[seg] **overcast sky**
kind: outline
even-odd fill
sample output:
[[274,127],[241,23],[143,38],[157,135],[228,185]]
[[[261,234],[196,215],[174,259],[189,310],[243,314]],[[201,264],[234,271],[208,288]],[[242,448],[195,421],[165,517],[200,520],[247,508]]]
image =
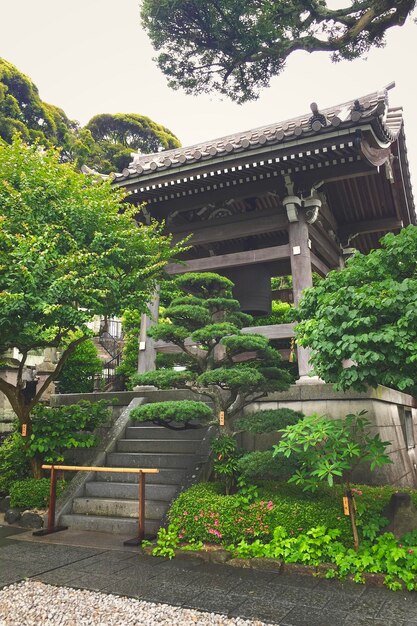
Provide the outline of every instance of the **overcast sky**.
[[67,115],[83,124],[97,113],[135,112],[146,115],[170,128],[185,145],[275,122],[310,111],[309,106],[314,100],[322,108],[370,93],[395,80],[397,87],[389,93],[391,105],[403,105],[409,159],[413,173],[414,189],[417,184],[417,70],[417,26],[411,20],[403,27],[389,32],[386,48],[370,52],[368,59],[332,64],[326,53],[296,53],[290,60],[285,71],[273,81],[271,87],[263,91],[258,101],[242,105],[236,105],[216,95],[193,97],[167,88],[165,79],[152,60],[154,53],[146,35],[139,24],[139,0],[0,0],[0,56],[11,62],[32,79],[39,89],[41,98],[64,109]]

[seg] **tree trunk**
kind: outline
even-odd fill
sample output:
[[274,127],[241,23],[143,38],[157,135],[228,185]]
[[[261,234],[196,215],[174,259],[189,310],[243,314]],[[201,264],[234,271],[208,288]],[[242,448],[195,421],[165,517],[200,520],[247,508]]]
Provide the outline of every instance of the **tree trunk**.
[[30,460],[33,478],[38,479],[42,478],[43,476],[42,470],[41,468],[42,464],[42,460],[40,456],[36,454],[34,458],[33,456]]

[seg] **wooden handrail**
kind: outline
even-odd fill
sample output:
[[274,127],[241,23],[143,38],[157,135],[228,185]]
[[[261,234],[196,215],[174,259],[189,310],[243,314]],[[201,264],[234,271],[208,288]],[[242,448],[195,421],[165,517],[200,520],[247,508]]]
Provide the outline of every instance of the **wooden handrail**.
[[138,474],[143,473],[159,473],[159,469],[151,468],[121,468],[89,466],[75,466],[53,465],[41,465],[42,469],[50,469],[70,471],[92,471],[101,472],[134,473]]
[[61,531],[67,529],[67,527],[59,527],[55,525],[55,510],[56,498],[57,470],[68,471],[87,471],[117,473],[133,473],[139,475],[139,517],[138,536],[130,540],[124,542],[125,545],[140,545],[145,537],[145,475],[159,473],[159,469],[153,468],[120,468],[108,467],[86,466],[53,465],[42,464],[42,469],[51,470],[50,481],[50,496],[48,514],[48,524],[47,529],[43,529],[32,533],[36,536],[41,536]]

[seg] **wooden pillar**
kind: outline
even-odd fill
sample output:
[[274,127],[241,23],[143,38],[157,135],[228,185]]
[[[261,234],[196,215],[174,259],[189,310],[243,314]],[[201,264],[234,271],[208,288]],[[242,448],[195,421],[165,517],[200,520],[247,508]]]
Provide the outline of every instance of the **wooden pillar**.
[[155,370],[156,366],[155,364],[156,358],[155,342],[152,338],[147,336],[147,332],[151,326],[158,322],[159,312],[159,289],[155,292],[155,297],[148,307],[149,309],[149,314],[142,314],[141,319],[139,341],[138,373],[142,374],[151,371]]
[[[308,224],[306,220],[305,209],[301,208],[301,203],[300,199],[294,196],[289,196],[282,201],[286,207],[289,220],[289,237],[291,268],[293,284],[293,294],[295,307],[297,305],[301,297],[303,290],[312,286],[312,272],[310,250],[311,243],[309,237]],[[297,356],[299,375],[298,384],[317,382],[308,375],[312,369],[309,363],[310,350],[297,345]]]

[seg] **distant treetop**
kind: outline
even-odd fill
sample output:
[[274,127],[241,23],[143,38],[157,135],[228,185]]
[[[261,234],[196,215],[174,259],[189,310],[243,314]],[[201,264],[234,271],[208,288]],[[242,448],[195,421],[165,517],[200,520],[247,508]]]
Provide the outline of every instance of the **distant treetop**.
[[30,78],[22,73],[13,65],[0,57],[0,135],[7,143],[11,143],[14,134],[19,133],[24,141],[30,143],[36,140],[47,147],[55,146],[61,148],[61,160],[73,162],[79,167],[86,165],[102,173],[119,172],[126,168],[132,159],[131,152],[139,150],[144,153],[152,153],[164,149],[176,148],[181,145],[178,139],[169,129],[147,117],[136,113],[99,114],[94,116],[83,128],[75,121],[69,119],[62,109],[42,101],[37,88]]

